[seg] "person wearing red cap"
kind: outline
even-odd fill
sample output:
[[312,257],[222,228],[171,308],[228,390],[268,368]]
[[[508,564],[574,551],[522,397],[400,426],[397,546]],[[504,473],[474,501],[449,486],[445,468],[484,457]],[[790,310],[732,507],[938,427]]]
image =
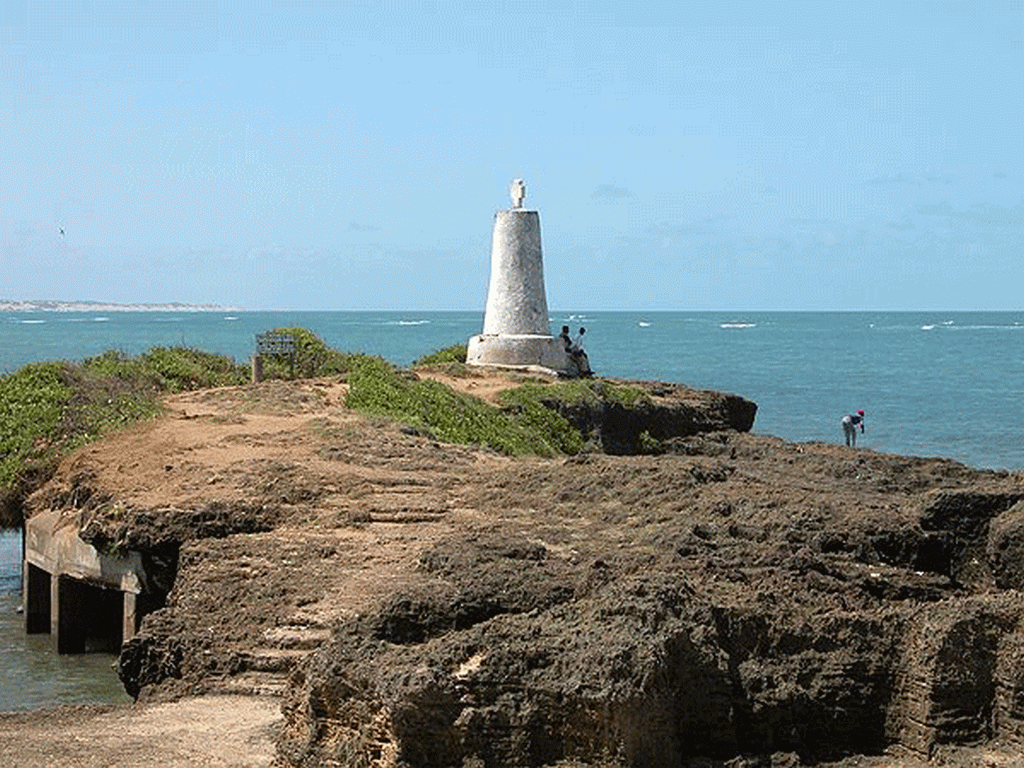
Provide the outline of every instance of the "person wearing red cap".
[[856,414],[846,415],[841,421],[845,437],[846,445],[850,447],[855,447],[856,441],[856,427],[859,425],[862,434],[864,431],[864,426],[865,411],[861,409],[857,409]]

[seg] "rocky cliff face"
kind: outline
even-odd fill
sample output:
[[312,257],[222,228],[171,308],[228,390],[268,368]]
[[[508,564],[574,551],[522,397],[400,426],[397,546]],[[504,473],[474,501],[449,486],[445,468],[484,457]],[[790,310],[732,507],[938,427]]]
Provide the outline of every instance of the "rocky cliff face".
[[[641,477],[619,477],[574,523],[593,531],[600,506],[630,498],[617,523],[633,532],[611,543],[540,516],[514,532],[504,528],[476,536],[469,551],[459,537],[440,543],[419,558],[425,592],[402,594],[367,617],[344,623],[294,678],[287,702],[289,755],[314,764],[355,753],[374,765],[551,765],[558,764],[694,765],[752,755],[793,754],[805,765],[897,747],[924,760],[940,746],[1001,740],[1020,747],[1024,599],[1017,593],[992,590],[991,573],[1000,561],[971,555],[986,548],[988,521],[1014,511],[1023,491],[1014,480],[952,465],[780,444],[760,439],[725,435],[701,442],[712,451],[689,458],[629,464]],[[631,494],[646,486],[652,501],[672,486],[679,511],[671,516],[657,503],[637,505]],[[586,466],[595,479],[622,471],[613,460],[599,459]],[[972,490],[906,493],[913,486],[965,482]],[[844,501],[853,484],[840,478],[847,473],[869,491]]]
[[747,432],[753,427],[757,408],[756,404],[736,395],[704,390],[694,390],[682,385],[653,382],[619,382],[646,392],[647,398],[630,404],[603,397],[600,402],[568,404],[553,398],[541,400],[546,406],[567,418],[583,435],[588,436],[604,453],[614,455],[631,455],[672,451],[675,441],[700,434],[728,430]]
[[[755,411],[745,400],[660,385],[645,413],[622,414],[616,406],[563,412],[609,451],[553,460],[504,458],[476,449],[445,445],[345,411],[335,387],[306,382],[283,394],[259,388],[182,396],[171,402],[177,417],[73,458],[38,504],[63,505],[96,543],[174,549],[178,569],[165,606],[149,615],[120,658],[123,678],[146,701],[216,691],[280,693],[286,717],[280,759],[295,766],[685,766],[880,765],[869,756],[899,750],[907,767],[957,745],[980,744],[1008,765],[1024,748],[1024,600],[1019,593],[1024,481],[1018,474],[976,471],[952,462],[883,455],[826,444],[794,444],[746,433]],[[101,505],[75,505],[82,493],[61,493],[84,470]],[[122,479],[126,456],[133,460],[137,487]],[[960,754],[946,765],[984,765]],[[290,403],[287,415],[265,401]]]

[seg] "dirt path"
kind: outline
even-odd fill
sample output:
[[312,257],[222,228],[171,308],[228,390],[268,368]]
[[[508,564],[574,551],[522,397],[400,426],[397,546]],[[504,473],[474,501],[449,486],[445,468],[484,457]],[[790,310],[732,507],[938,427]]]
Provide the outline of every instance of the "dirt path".
[[0,765],[22,768],[130,768],[159,765],[163,768],[191,768],[213,766],[228,768],[255,768],[273,765],[275,750],[273,736],[281,721],[280,702],[274,697],[206,696],[171,703],[117,708],[65,708],[38,712],[0,715]]

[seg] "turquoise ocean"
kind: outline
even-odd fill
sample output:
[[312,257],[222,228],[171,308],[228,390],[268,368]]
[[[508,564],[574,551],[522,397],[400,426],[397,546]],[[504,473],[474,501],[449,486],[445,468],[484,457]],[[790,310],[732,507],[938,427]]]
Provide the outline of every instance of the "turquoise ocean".
[[[597,375],[678,382],[692,386],[737,393],[759,404],[754,432],[796,441],[841,441],[841,416],[861,408],[867,412],[866,431],[858,445],[880,452],[951,458],[979,468],[1024,470],[1024,312],[934,312],[765,313],[761,312],[551,312],[552,328],[586,326],[587,352]],[[403,312],[66,312],[0,313],[0,373],[11,372],[30,362],[59,359],[76,360],[114,348],[133,355],[155,346],[185,345],[247,361],[253,352],[255,334],[277,327],[298,326],[310,329],[331,346],[347,351],[377,354],[403,365],[428,352],[467,340],[482,329],[482,312]],[[121,700],[122,694],[110,668],[112,657],[54,659],[45,637],[26,638],[19,632],[20,538],[13,532],[0,534],[0,710],[99,700]]]

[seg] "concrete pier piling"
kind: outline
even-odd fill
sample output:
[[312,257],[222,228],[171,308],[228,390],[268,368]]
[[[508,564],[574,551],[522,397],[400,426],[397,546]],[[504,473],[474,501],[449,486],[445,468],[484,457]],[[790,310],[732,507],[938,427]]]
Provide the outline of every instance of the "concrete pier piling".
[[552,373],[568,375],[572,369],[563,341],[551,335],[544,281],[539,212],[521,208],[526,186],[517,178],[510,187],[513,209],[498,211],[495,216],[492,239],[491,270],[483,332],[469,340],[467,359],[468,365],[516,368],[539,368]]
[[137,601],[146,577],[140,555],[134,551],[120,556],[99,552],[81,540],[72,527],[61,526],[59,512],[47,512],[26,521],[23,598],[27,634],[52,634],[59,653],[118,652],[123,641],[135,635],[138,626]]

